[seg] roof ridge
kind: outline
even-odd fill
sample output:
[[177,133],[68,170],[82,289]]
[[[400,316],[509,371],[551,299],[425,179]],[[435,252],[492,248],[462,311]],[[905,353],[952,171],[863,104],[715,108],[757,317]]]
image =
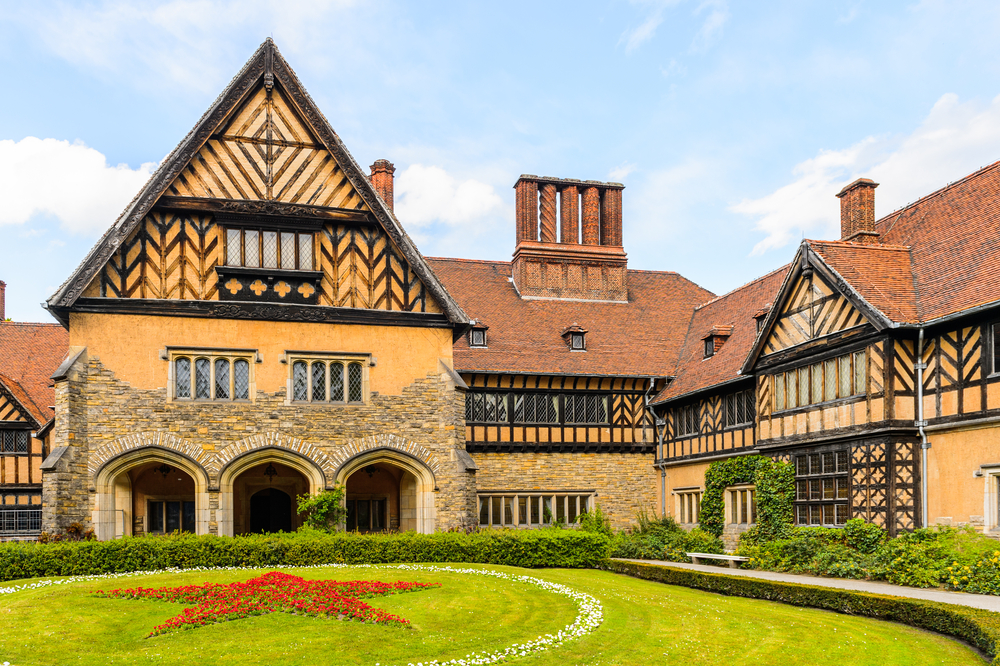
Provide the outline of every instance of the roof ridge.
[[746,283],[699,305],[695,306],[694,310],[697,311],[729,296],[739,291],[764,280],[779,272],[787,271],[791,264],[789,263],[773,270]]
[[807,244],[834,245],[847,248],[873,249],[910,252],[913,246],[904,245],[880,244],[868,244],[854,243],[849,241],[837,240],[826,240],[804,239]]
[[931,199],[944,193],[948,190],[964,183],[989,171],[1000,167],[1000,160],[984,166],[979,169],[928,194],[876,220],[876,226],[880,223],[887,221],[889,218],[896,217],[910,209]]

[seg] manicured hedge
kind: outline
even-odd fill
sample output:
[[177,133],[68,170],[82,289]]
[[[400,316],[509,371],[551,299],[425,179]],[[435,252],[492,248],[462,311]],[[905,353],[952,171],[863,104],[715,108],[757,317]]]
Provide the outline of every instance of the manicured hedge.
[[176,568],[235,566],[285,566],[339,563],[354,564],[421,562],[485,563],[530,568],[550,567],[573,568],[595,567],[610,552],[610,542],[604,535],[574,530],[485,530],[476,533],[394,534],[374,534],[303,532],[290,534],[235,537],[201,536],[131,537],[102,542],[18,543],[0,544],[0,581],[47,576],[94,574]]
[[993,666],[1000,666],[1000,657],[997,652],[1000,641],[1000,614],[964,606],[791,583],[772,581],[732,575],[709,573],[649,564],[607,560],[600,567],[614,572],[654,581],[714,592],[726,595],[769,600],[801,606],[818,608],[842,613],[892,621],[948,635],[968,643],[991,656]]

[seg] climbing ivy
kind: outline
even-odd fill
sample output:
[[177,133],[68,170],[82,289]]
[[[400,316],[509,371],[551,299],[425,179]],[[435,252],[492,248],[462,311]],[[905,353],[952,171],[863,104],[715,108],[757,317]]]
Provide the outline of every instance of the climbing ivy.
[[755,540],[772,540],[781,537],[791,525],[793,514],[794,486],[794,465],[757,455],[731,457],[730,459],[713,462],[705,473],[705,492],[701,502],[700,527],[720,537],[725,523],[723,493],[728,486],[752,484],[756,486],[757,523],[752,535]]

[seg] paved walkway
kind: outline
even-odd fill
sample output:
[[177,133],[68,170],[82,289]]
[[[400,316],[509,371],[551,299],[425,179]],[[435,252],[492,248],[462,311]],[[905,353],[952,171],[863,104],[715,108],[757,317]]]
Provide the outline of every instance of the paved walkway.
[[621,559],[618,561],[649,564],[710,573],[738,576],[848,590],[962,605],[1000,613],[1000,596],[973,594],[933,589],[907,587],[878,582],[800,575],[756,570],[734,569],[723,567],[652,560]]

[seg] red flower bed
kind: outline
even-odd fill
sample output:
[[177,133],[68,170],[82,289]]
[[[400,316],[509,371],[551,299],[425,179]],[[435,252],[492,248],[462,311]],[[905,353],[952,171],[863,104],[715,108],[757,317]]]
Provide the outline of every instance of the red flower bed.
[[172,631],[281,611],[295,614],[332,617],[384,624],[408,624],[409,620],[387,613],[359,600],[440,586],[437,582],[431,584],[404,582],[309,580],[279,572],[271,572],[256,578],[226,585],[208,583],[198,586],[190,586],[155,588],[136,588],[95,592],[97,596],[124,599],[147,599],[198,604],[153,629],[149,637]]

